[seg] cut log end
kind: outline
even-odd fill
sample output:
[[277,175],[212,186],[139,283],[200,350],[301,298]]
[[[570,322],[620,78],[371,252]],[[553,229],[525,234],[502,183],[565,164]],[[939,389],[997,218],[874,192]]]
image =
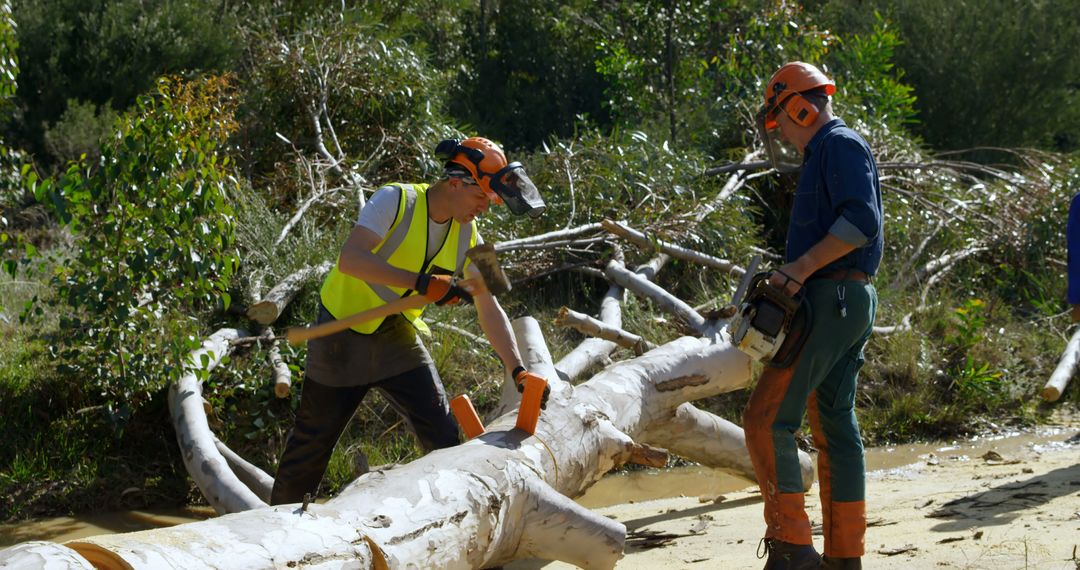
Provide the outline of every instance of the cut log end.
[[1060,399],[1062,393],[1058,388],[1051,386],[1044,388],[1041,392],[1041,396],[1045,402],[1055,402]]
[[251,305],[248,309],[247,314],[248,318],[260,324],[268,325],[274,322],[278,317],[280,313],[278,305],[275,303],[267,301],[261,301]]
[[284,399],[289,397],[291,392],[291,382],[287,379],[283,381],[280,380],[275,383],[274,390],[275,396],[280,399]]
[[89,561],[97,570],[128,570],[133,567],[117,554],[98,545],[85,542],[70,542],[65,545],[70,548]]

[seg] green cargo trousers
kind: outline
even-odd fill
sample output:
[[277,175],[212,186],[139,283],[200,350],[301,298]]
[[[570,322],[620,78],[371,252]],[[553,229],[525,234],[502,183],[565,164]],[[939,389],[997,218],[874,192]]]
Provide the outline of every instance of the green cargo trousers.
[[877,293],[872,284],[856,280],[814,279],[805,284],[807,302],[811,309],[811,332],[801,353],[789,368],[767,368],[762,374],[744,414],[744,428],[748,447],[765,504],[766,537],[794,544],[812,544],[810,523],[804,508],[803,488],[795,436],[808,411],[812,435],[819,453],[818,467],[826,555],[834,559],[862,556],[865,531],[865,468],[862,442],[854,409],[857,375],[864,361],[863,348],[871,333],[877,309]]

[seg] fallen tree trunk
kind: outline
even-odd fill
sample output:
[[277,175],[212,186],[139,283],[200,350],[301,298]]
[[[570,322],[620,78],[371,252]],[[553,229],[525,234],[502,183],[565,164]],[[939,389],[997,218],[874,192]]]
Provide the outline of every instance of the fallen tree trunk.
[[[268,351],[268,358],[271,365],[272,375],[274,383],[274,392],[276,397],[281,399],[286,398],[290,395],[292,382],[291,383],[292,376],[290,368],[284,362],[280,353],[280,345],[274,341]],[[268,327],[267,332],[269,337],[274,338],[274,331]]]
[[[610,354],[619,346],[612,341],[596,338],[590,338],[583,341],[554,365],[563,380],[572,381],[585,372],[585,370],[597,363],[606,363],[610,361]],[[609,326],[621,328],[622,319],[621,312],[621,300],[625,290],[616,284],[612,284],[601,301],[601,307],[599,313],[599,320]]]
[[1042,390],[1041,395],[1046,402],[1054,402],[1059,399],[1075,372],[1080,361],[1080,329],[1076,330],[1068,343],[1057,366]]
[[221,329],[205,340],[202,347],[191,354],[188,370],[170,387],[168,396],[169,408],[185,467],[211,506],[219,513],[237,512],[267,506],[264,502],[232,472],[226,460],[219,451],[213,434],[209,429],[201,395],[202,390],[198,371],[211,371],[231,349],[230,340],[240,337],[242,333],[236,329]]
[[626,527],[581,507],[568,498],[580,494],[611,469],[640,454],[642,439],[671,422],[681,404],[742,387],[750,380],[750,360],[722,338],[683,337],[634,359],[614,364],[576,388],[558,378],[534,319],[520,319],[514,323],[527,367],[551,378],[552,396],[533,437],[513,428],[514,413],[490,422],[486,433],[458,447],[436,451],[407,465],[363,475],[327,503],[262,508],[164,529],[89,538],[67,544],[80,553],[136,568],[228,566],[233,567],[280,567],[293,566],[381,568],[483,568],[525,557],[561,560],[585,568],[611,568],[622,555]]
[[215,447],[226,461],[229,468],[245,486],[253,492],[264,503],[269,505],[274,479],[261,469],[246,460],[233,451],[217,437],[213,436]]

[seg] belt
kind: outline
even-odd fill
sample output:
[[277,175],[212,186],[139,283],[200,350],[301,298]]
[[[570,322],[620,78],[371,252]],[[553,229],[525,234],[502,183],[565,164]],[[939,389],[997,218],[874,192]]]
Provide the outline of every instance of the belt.
[[847,281],[854,281],[868,283],[872,283],[872,277],[863,271],[856,269],[835,269],[816,273],[807,280],[824,279]]

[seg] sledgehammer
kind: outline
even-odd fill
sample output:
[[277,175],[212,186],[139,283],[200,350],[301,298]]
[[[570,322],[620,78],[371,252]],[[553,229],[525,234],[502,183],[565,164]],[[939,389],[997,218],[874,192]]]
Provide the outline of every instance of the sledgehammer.
[[[418,308],[433,302],[425,296],[415,294],[397,299],[389,303],[366,310],[344,318],[308,327],[293,327],[286,330],[286,338],[291,345],[298,345],[304,342],[346,330],[365,322]],[[484,292],[497,296],[510,291],[511,284],[498,262],[493,244],[484,243],[470,249],[465,253],[481,273],[481,280],[469,279],[461,283],[468,290]]]

